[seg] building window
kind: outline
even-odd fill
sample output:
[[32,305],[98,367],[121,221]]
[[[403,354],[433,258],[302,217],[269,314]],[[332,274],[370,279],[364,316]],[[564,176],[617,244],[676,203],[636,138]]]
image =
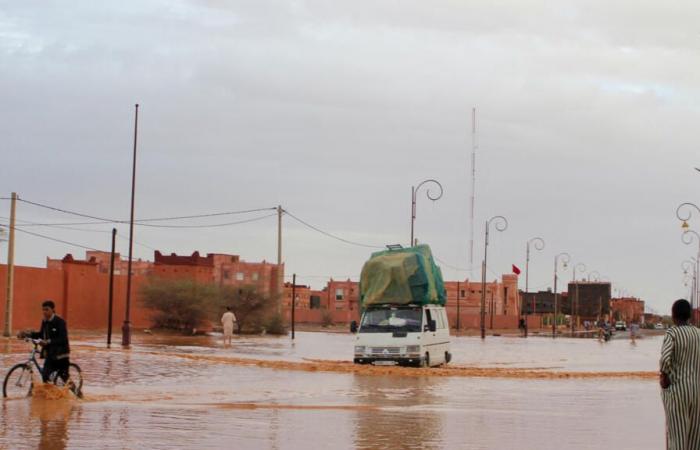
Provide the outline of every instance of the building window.
[[259,278],[259,274],[256,272],[252,274],[252,279],[253,281],[257,281]]
[[341,301],[344,299],[344,292],[343,288],[337,288],[335,294],[336,300]]
[[310,295],[310,309],[320,309],[321,307],[321,297],[316,295],[312,295],[311,297]]
[[465,297],[465,290],[461,290],[460,296],[463,297]]
[[223,278],[225,279],[229,279],[230,277],[230,272],[227,270],[225,270],[223,274]]
[[244,273],[242,272],[237,272],[236,275],[236,280],[241,281],[245,280],[244,279]]

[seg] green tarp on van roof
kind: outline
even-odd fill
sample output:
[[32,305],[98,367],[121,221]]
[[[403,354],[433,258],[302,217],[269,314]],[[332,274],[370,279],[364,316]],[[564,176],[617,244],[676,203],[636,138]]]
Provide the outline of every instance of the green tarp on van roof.
[[413,247],[375,252],[364,265],[361,273],[360,284],[360,300],[363,308],[373,305],[388,304],[434,304],[445,305],[446,299],[445,289],[441,269],[435,264],[429,245],[419,245]]

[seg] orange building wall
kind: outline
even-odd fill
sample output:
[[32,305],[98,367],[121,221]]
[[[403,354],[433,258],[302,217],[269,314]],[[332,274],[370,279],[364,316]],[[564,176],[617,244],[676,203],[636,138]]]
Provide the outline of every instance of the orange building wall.
[[[57,304],[57,313],[66,319],[71,329],[106,329],[108,318],[108,296],[109,276],[96,271],[93,265],[64,264],[64,270],[55,270],[20,266],[16,266],[14,272],[13,331],[30,328],[35,330],[41,322],[41,303],[48,298]],[[115,276],[113,319],[113,328],[118,331],[124,319],[126,296],[126,275]],[[139,305],[137,288],[144,278],[135,276],[132,280],[132,297],[131,314],[132,326],[138,328],[148,328],[150,324],[150,312]],[[0,316],[4,319],[7,265],[0,265],[0,287],[1,291]]]

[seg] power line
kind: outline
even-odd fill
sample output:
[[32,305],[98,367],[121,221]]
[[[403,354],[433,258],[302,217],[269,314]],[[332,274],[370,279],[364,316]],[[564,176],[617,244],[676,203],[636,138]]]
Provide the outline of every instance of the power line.
[[276,210],[278,207],[268,207],[266,208],[260,208],[244,210],[223,212],[210,213],[194,215],[180,216],[167,217],[157,218],[143,219],[139,219],[138,222],[168,221],[169,220],[179,220],[197,218],[215,217],[219,216],[234,215],[242,214],[265,211]]
[[272,214],[270,214],[249,219],[238,221],[214,224],[186,225],[159,225],[155,224],[139,223],[135,222],[135,225],[158,228],[181,229],[211,228],[230,226],[258,221],[275,216],[277,216],[277,212]]
[[87,218],[96,220],[103,221],[110,223],[122,223],[126,221],[115,220],[91,215],[68,210],[39,203],[23,199],[18,197],[17,200],[24,203],[43,208],[66,214]]
[[286,210],[284,210],[284,213],[303,225],[326,236],[340,241],[349,244],[367,248],[382,249],[385,247],[356,242],[334,235],[304,221]]
[[49,240],[56,242],[65,244],[76,247],[81,248],[88,250],[99,251],[98,249],[80,244],[75,243],[68,241],[63,240],[49,236],[20,229],[15,227],[16,232],[17,231],[37,237]]
[[[208,228],[229,226],[251,222],[274,216],[276,214],[272,214],[246,220],[213,224],[185,225],[163,225],[147,223],[147,222],[164,221],[181,220],[198,218],[217,217],[229,215],[234,215],[273,210],[277,208],[269,207],[243,210],[179,216],[140,219],[133,222],[137,225],[158,228]],[[119,223],[122,224],[129,223],[125,220],[119,220],[92,215],[56,207],[24,199],[18,198],[19,201],[35,206],[46,209],[67,214],[96,220],[96,222],[56,223],[33,223],[32,226],[55,226],[78,225],[93,225]]]

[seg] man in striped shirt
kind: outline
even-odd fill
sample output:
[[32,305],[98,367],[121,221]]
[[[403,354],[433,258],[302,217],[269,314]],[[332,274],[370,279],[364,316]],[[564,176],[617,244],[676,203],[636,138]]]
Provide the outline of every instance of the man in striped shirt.
[[688,323],[691,316],[691,306],[687,300],[681,299],[674,303],[672,309],[672,317],[675,325],[667,331],[663,343],[660,362],[660,383],[662,390],[662,399],[666,416],[667,446],[668,450],[685,450],[700,449],[700,329]]

